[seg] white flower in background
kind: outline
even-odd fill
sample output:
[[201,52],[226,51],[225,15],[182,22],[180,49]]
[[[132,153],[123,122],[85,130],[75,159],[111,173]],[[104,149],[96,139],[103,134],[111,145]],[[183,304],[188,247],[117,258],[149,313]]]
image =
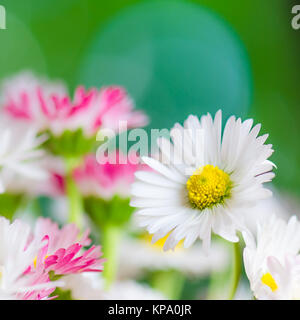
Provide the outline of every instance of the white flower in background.
[[273,215],[261,225],[259,223],[256,238],[247,232],[243,233],[246,246],[244,250],[244,262],[246,273],[250,282],[250,286],[256,299],[300,299],[300,255],[298,254],[300,249],[300,224],[295,216],[291,217],[287,223],[282,219]]
[[[258,201],[257,205],[247,212],[245,220],[247,227],[251,232],[251,233],[255,235],[257,230],[257,225],[262,224],[270,218],[270,213],[271,213],[281,218],[286,221],[292,216],[292,211],[289,207],[290,203],[289,199],[287,199],[281,194],[280,194],[275,190],[273,190],[273,196],[269,198]],[[297,211],[300,212],[298,206]]]
[[38,167],[45,172],[45,178],[41,179],[35,179],[32,177],[25,176],[11,170],[5,170],[2,172],[1,177],[7,193],[18,194],[25,194],[31,196],[35,196],[44,195],[54,197],[64,197],[65,193],[65,181],[64,183],[65,169],[64,164],[62,158],[52,156],[46,153],[38,159]]
[[54,282],[49,282],[48,274],[38,271],[28,273],[26,271],[36,258],[39,247],[35,241],[31,241],[31,230],[29,225],[18,220],[11,224],[6,218],[0,218],[0,300],[31,299],[40,299],[47,298],[49,294],[53,292],[56,286]]
[[164,300],[166,299],[162,294],[157,291],[152,289],[146,285],[138,283],[134,281],[130,281],[116,282],[111,288],[108,292],[104,290],[104,280],[99,274],[91,273],[82,273],[82,274],[66,276],[63,278],[65,285],[62,289],[71,291],[71,295],[73,299],[78,300]]
[[228,119],[222,136],[222,116],[220,110],[213,120],[210,114],[202,116],[200,120],[195,116],[190,116],[185,122],[183,127],[177,123],[171,131],[171,136],[173,143],[164,138],[157,139],[162,157],[161,161],[147,157],[143,157],[143,161],[155,171],[153,172],[140,171],[136,173],[137,180],[132,187],[132,206],[139,208],[138,213],[141,226],[146,227],[149,233],[154,234],[153,242],[170,234],[164,246],[164,250],[174,248],[180,240],[184,239],[184,247],[190,247],[198,237],[203,240],[204,248],[209,248],[212,231],[229,241],[235,242],[239,240],[236,234],[236,230],[243,230],[245,226],[245,212],[259,200],[270,196],[271,192],[263,187],[263,183],[271,181],[274,175],[271,171],[274,165],[268,160],[273,151],[271,145],[264,145],[268,135],[258,136],[260,125],[256,125],[252,129],[253,120],[249,119],[243,122],[233,116]]
[[4,192],[5,188],[5,182],[3,178],[12,172],[30,179],[42,180],[48,178],[46,171],[41,168],[39,161],[44,154],[43,150],[37,148],[45,141],[46,137],[45,135],[37,136],[35,129],[22,125],[15,125],[14,123],[6,122],[5,125],[2,121],[0,124],[0,169],[1,167],[0,176],[0,192]]
[[153,244],[151,244],[151,236],[147,235],[143,237],[137,238],[129,237],[122,239],[119,262],[119,278],[126,278],[135,277],[146,271],[169,270],[178,270],[182,273],[192,277],[199,276],[204,276],[208,275],[212,272],[224,270],[228,267],[229,263],[230,253],[226,246],[221,244],[220,242],[214,242],[209,253],[205,253],[200,243],[195,244],[192,248],[185,249],[179,244],[174,251],[164,252],[163,251],[164,238]]

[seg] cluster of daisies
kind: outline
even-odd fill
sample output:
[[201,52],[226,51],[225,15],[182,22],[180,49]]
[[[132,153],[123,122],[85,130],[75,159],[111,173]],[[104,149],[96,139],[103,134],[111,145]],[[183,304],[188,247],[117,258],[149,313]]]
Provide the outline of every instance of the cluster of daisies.
[[[268,135],[259,136],[260,125],[253,126],[253,121],[230,117],[223,128],[221,110],[213,117],[209,114],[201,117],[191,116],[181,125],[176,123],[170,132],[171,139],[158,138],[158,153],[153,156],[139,158],[136,153],[125,154],[117,149],[111,156],[118,161],[112,163],[103,154],[103,159],[95,156],[99,143],[95,137],[106,129],[119,134],[122,130],[146,126],[148,119],[144,113],[135,109],[133,101],[124,88],[112,86],[99,89],[78,87],[71,99],[65,84],[40,78],[27,71],[3,82],[0,91],[0,299],[157,299],[178,298],[179,272],[191,278],[216,274],[233,265],[232,258],[238,260],[242,245],[236,246],[234,258],[229,254],[228,243],[243,244],[243,262],[253,296],[258,299],[297,299],[300,295],[300,223],[294,215],[288,221],[286,211],[273,203],[272,192],[263,185],[272,180],[274,164],[269,159],[273,152],[272,145],[266,143]],[[50,199],[61,204],[53,207],[55,222],[44,216],[41,199]],[[149,273],[152,288],[135,280],[144,278]],[[235,294],[238,283],[233,283],[231,297]],[[239,280],[237,273],[232,279]],[[101,243],[101,247],[92,243]]]
[[[108,129],[119,132],[119,123],[124,120],[129,128],[144,126],[148,121],[145,114],[136,110],[130,97],[122,87],[104,87],[99,90],[95,88],[87,90],[81,86],[75,90],[74,98],[70,98],[67,88],[64,84],[39,78],[28,71],[5,81],[1,86],[0,101],[1,108],[0,123],[0,206],[1,210],[0,227],[0,299],[53,299],[64,293],[74,281],[72,275],[77,281],[78,285],[90,274],[96,275],[100,289],[99,298],[109,297],[108,291],[104,294],[103,280],[99,274],[103,269],[104,258],[100,246],[91,244],[89,225],[83,212],[91,210],[91,219],[101,220],[101,210],[103,206],[109,207],[111,201],[116,206],[120,205],[119,216],[122,212],[122,207],[128,206],[129,212],[124,219],[124,224],[133,210],[129,206],[128,193],[118,192],[124,189],[122,185],[127,185],[133,181],[133,175],[138,165],[122,165],[98,164],[95,156],[97,131]],[[60,198],[68,199],[66,213],[62,210],[58,215],[67,215],[66,219],[60,219],[62,226],[48,218],[40,217],[41,211],[36,208],[41,206],[40,197]],[[25,211],[35,211],[30,220],[24,218]],[[149,288],[139,287],[139,291],[145,291]],[[119,157],[128,157],[116,151]],[[103,220],[108,220],[105,215],[103,211]]]
[[[266,203],[266,198],[272,196],[272,192],[264,187],[264,183],[272,181],[274,174],[272,170],[274,165],[269,159],[273,151],[271,145],[265,143],[268,135],[259,136],[260,125],[254,125],[251,119],[242,122],[240,118],[230,117],[222,129],[222,111],[218,111],[213,119],[210,114],[201,117],[191,116],[185,121],[183,126],[176,124],[170,133],[172,142],[161,138],[158,142],[160,157],[143,157],[143,161],[153,170],[136,172],[136,180],[133,185],[131,205],[138,208],[137,213],[140,225],[146,228],[153,235],[152,242],[165,238],[163,250],[173,249],[182,241],[185,248],[190,247],[197,239],[201,239],[204,251],[210,252],[212,235],[216,235],[232,243],[238,243],[242,238],[244,242],[243,259],[245,269],[254,297],[258,299],[299,299],[300,290],[300,224],[295,215],[287,221],[283,214],[276,214],[276,210],[270,210],[271,206]],[[233,286],[235,292],[237,284]]]

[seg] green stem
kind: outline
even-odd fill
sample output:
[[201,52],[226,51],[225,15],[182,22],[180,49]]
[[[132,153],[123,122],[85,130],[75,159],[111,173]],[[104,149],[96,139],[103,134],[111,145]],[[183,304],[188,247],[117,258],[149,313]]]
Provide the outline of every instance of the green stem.
[[102,229],[102,233],[103,257],[107,259],[104,265],[103,276],[105,280],[105,288],[107,291],[115,280],[118,266],[118,262],[120,242],[122,234],[120,226],[111,225],[113,224],[108,224]]
[[175,270],[170,270],[168,271],[158,271],[153,273],[152,278],[152,287],[156,289],[162,293],[168,298],[172,300],[175,300],[180,298],[182,290],[184,283],[184,279],[183,275],[179,272]]
[[229,287],[229,283],[228,279],[230,279],[230,266],[225,270],[212,272],[210,276],[209,285],[206,294],[206,299],[209,300],[220,300],[227,299],[228,295]]
[[65,158],[67,172],[66,177],[66,191],[69,202],[69,222],[71,223],[75,223],[81,230],[83,226],[83,204],[81,195],[75,182],[73,178],[73,172],[74,168],[78,165],[78,160],[67,158],[66,160]]
[[233,264],[232,268],[233,272],[232,275],[230,292],[229,296],[229,300],[233,300],[235,296],[236,290],[237,290],[241,275],[241,253],[239,245],[239,242],[235,242],[237,243],[233,243]]

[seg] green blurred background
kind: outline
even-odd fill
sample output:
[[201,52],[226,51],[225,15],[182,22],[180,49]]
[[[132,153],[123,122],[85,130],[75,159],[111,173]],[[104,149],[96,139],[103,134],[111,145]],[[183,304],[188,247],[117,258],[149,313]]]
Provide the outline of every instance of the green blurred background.
[[299,104],[300,100],[299,77],[300,30],[293,30],[291,26],[291,8],[297,2],[284,0],[244,0],[153,1],[119,0],[110,1],[88,0],[0,0],[0,4],[5,6],[7,13],[7,30],[0,30],[0,79],[29,68],[42,75],[64,79],[72,91],[78,83],[88,86],[115,84],[124,85],[136,101],[137,107],[143,109],[150,115],[151,121],[149,128],[169,128],[177,121],[181,122],[191,113],[197,114],[222,108],[226,117],[232,114],[244,117],[250,116],[263,124],[263,132],[270,133],[269,142],[274,145],[275,152],[272,159],[278,167],[275,186],[299,196],[300,184],[298,166],[300,159],[300,150],[298,143],[300,136],[298,121],[300,114]]

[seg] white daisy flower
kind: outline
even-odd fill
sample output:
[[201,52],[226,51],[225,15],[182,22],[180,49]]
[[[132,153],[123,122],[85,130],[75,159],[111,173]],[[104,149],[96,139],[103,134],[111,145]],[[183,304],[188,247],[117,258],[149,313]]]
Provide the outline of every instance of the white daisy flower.
[[212,231],[229,241],[236,243],[239,239],[236,234],[236,230],[241,230],[245,227],[244,216],[247,209],[259,200],[270,196],[271,192],[263,187],[263,183],[271,181],[274,175],[271,171],[274,165],[268,160],[273,151],[271,145],[264,145],[268,135],[258,136],[260,129],[259,124],[252,128],[253,120],[249,119],[243,122],[233,116],[228,119],[222,136],[222,116],[220,110],[213,120],[210,114],[202,116],[200,120],[195,116],[190,116],[185,122],[183,127],[177,123],[171,131],[171,136],[173,143],[164,138],[157,139],[161,155],[161,161],[147,157],[143,157],[143,161],[155,171],[153,172],[140,171],[136,173],[137,180],[132,187],[132,206],[139,208],[140,225],[146,227],[149,233],[154,234],[153,243],[170,233],[163,250],[174,248],[181,239],[184,239],[184,247],[190,247],[198,237],[203,240],[204,248],[209,248]]
[[76,300],[165,300],[166,298],[159,292],[153,289],[146,285],[138,283],[134,281],[125,281],[117,282],[112,286],[108,292],[104,290],[104,280],[99,274],[91,273],[83,273],[81,274],[75,274],[66,276],[63,278],[65,285],[63,288],[65,290],[70,290],[72,298]]
[[258,224],[256,240],[250,233],[243,233],[246,246],[243,254],[246,273],[250,282],[250,286],[256,299],[300,299],[300,255],[298,254],[300,249],[300,224],[295,216],[291,217],[287,223],[282,219],[272,215],[268,220],[263,223]]
[[14,123],[6,123],[0,122],[0,165],[1,169],[0,174],[0,192],[5,192],[5,177],[13,173],[32,179],[41,180],[46,179],[48,176],[45,170],[44,171],[38,162],[44,153],[42,149],[37,149],[46,139],[46,135],[38,136],[36,130],[23,125],[14,125]]
[[279,217],[286,221],[292,216],[291,212],[295,212],[295,210],[299,212],[299,207],[291,210],[290,206],[289,199],[286,199],[283,195],[278,193],[277,191],[273,189],[273,196],[266,199],[261,200],[250,210],[246,214],[245,220],[247,227],[251,233],[255,235],[257,230],[257,226],[259,223],[262,224],[270,218],[270,212],[278,217]]
[[151,236],[146,235],[143,237],[137,238],[127,237],[122,240],[119,262],[120,265],[118,269],[120,278],[126,278],[137,277],[137,275],[142,275],[145,271],[170,270],[178,270],[182,273],[191,277],[208,275],[212,272],[216,272],[221,270],[225,270],[229,263],[230,253],[227,247],[218,242],[214,242],[208,255],[204,252],[200,243],[195,244],[192,248],[184,249],[180,243],[177,246],[174,251],[163,252],[163,246],[165,239],[163,238],[154,244],[151,244]]
[[5,190],[7,193],[18,194],[25,194],[32,197],[36,196],[43,195],[54,197],[65,196],[64,183],[65,169],[63,161],[60,157],[55,157],[45,152],[38,160],[38,163],[34,163],[39,166],[38,167],[42,174],[41,179],[37,179],[33,176],[34,177],[25,176],[11,170],[4,170],[1,175],[2,181],[5,186]]

